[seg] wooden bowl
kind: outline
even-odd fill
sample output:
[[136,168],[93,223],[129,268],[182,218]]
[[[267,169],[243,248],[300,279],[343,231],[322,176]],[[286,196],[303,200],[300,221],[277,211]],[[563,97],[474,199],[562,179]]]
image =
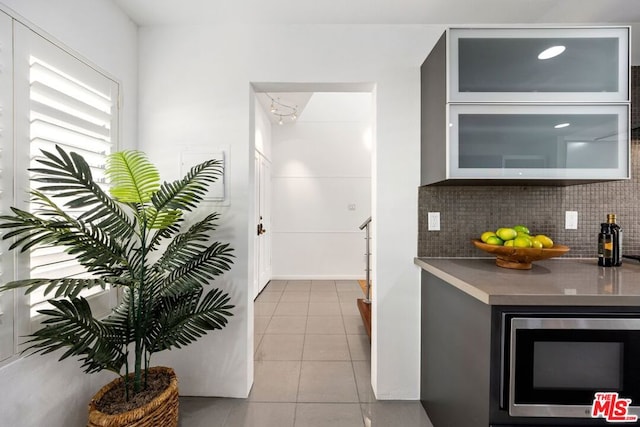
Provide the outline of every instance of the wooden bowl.
[[526,270],[532,268],[532,262],[535,261],[561,256],[571,249],[563,245],[555,245],[551,248],[520,248],[505,246],[490,245],[476,239],[471,241],[476,247],[486,252],[496,255],[496,265],[506,268]]

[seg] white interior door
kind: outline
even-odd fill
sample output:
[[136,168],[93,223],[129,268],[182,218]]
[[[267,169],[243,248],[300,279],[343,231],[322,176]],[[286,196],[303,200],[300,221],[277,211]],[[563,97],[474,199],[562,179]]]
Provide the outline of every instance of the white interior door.
[[263,155],[256,151],[255,155],[256,199],[256,211],[255,216],[256,220],[255,239],[256,254],[254,282],[254,298],[259,294],[269,281],[272,275],[271,260],[271,164]]

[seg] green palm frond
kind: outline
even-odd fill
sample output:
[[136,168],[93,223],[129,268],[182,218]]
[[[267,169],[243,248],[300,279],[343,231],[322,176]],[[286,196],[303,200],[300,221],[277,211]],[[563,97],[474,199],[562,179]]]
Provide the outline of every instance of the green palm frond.
[[[190,211],[196,207],[206,193],[209,184],[216,181],[222,174],[223,163],[218,160],[209,160],[193,167],[190,170],[183,178],[170,183],[164,182],[152,198],[152,202],[156,212],[160,215],[165,212],[169,211]],[[165,227],[155,234],[149,242],[149,247],[155,249],[161,240],[172,236],[176,234],[177,229],[168,222],[164,222]],[[152,215],[147,215],[147,219],[149,223],[155,223],[156,221]],[[148,208],[146,212],[151,212]]]
[[0,228],[8,228],[13,229],[2,236],[3,239],[15,239],[9,249],[20,247],[23,252],[35,247],[56,246],[66,247],[69,254],[77,259],[80,264],[86,267],[88,271],[108,275],[118,275],[127,264],[126,249],[122,247],[103,230],[97,227],[89,227],[69,216],[42,193],[33,192],[34,197],[39,198],[41,209],[35,214],[12,207],[13,216],[1,216]]
[[131,314],[130,310],[131,306],[131,293],[129,288],[124,288],[119,302],[109,315],[102,319],[102,323],[114,331],[118,331],[119,342],[127,345],[133,342],[135,338],[134,335],[134,330],[129,325]]
[[149,347],[155,352],[185,346],[193,342],[198,338],[204,335],[209,331],[223,328],[228,322],[227,317],[233,316],[230,310],[235,307],[229,304],[230,298],[227,294],[218,289],[211,289],[200,302],[202,287],[190,293],[179,297],[170,297],[162,298],[159,308],[160,313],[157,317],[158,321],[154,329],[155,333],[150,338]]
[[170,183],[164,182],[152,199],[153,204],[159,212],[165,209],[176,209],[184,211],[190,211],[196,207],[206,193],[208,188],[209,184],[215,182],[223,173],[223,163],[219,160],[209,160],[193,167],[190,170],[183,178]]
[[89,278],[85,279],[79,278],[64,278],[56,279],[34,278],[21,280],[11,281],[0,287],[0,291],[22,288],[26,288],[25,293],[28,294],[45,286],[44,293],[45,296],[52,294],[54,298],[76,298],[82,290],[98,287],[105,289],[107,285],[113,284],[115,282],[99,278]]
[[93,179],[90,168],[84,158],[76,153],[67,154],[62,148],[56,146],[57,156],[53,153],[42,150],[42,154],[46,157],[36,161],[43,167],[29,169],[37,175],[31,180],[45,184],[38,187],[38,191],[44,193],[54,193],[54,197],[71,198],[64,206],[71,209],[81,206],[90,209],[78,219],[94,223],[97,227],[101,227],[106,232],[128,238],[135,233],[135,225],[132,220],[111,197],[105,193]]
[[57,220],[44,220],[28,212],[12,207],[11,209],[15,215],[8,215],[0,216],[0,229],[13,229],[2,236],[3,240],[16,239],[11,245],[10,250],[20,248],[24,252],[39,244],[55,243],[57,236],[67,230],[69,226],[68,222]]
[[151,163],[143,152],[132,150],[113,153],[108,157],[106,173],[111,182],[111,195],[117,200],[123,203],[130,203],[143,204],[149,202],[154,194],[160,187],[160,176],[155,166]]
[[[42,216],[47,216],[49,223],[56,224],[56,221],[50,218],[59,219],[66,228],[61,228],[59,223],[56,228],[57,234],[47,243],[67,247],[67,253],[72,256],[91,273],[112,276],[121,274],[122,269],[126,267],[127,263],[126,252],[127,248],[122,246],[118,240],[112,238],[110,233],[102,227],[93,225],[72,217],[54,203],[43,193],[34,190],[32,193],[33,201],[37,202],[39,207],[35,214]],[[43,240],[40,245],[44,244]]]
[[207,247],[205,243],[209,241],[211,232],[215,230],[219,214],[215,213],[211,213],[201,221],[191,226],[185,233],[175,236],[162,255],[154,265],[155,268],[163,269],[178,268],[190,259],[198,255],[198,253]]
[[153,231],[148,242],[148,247],[150,252],[153,252],[157,250],[161,247],[160,244],[167,239],[171,239],[177,236],[180,232],[183,221],[183,217],[181,216],[172,224],[164,224],[167,225],[163,228],[153,230]]
[[227,244],[223,244],[215,242],[204,250],[198,252],[184,263],[171,271],[164,281],[161,287],[161,295],[166,296],[176,296],[189,291],[193,288],[194,284],[206,285],[216,277],[229,270],[232,263],[233,253],[233,249]]
[[147,228],[154,229],[163,230],[177,223],[182,216],[182,211],[175,209],[166,209],[158,212],[156,208],[151,206],[144,210],[144,214],[146,218]]
[[199,301],[203,293],[203,287],[196,285],[188,292],[183,292],[177,297],[157,297],[153,309],[153,320],[148,327],[145,337],[145,346],[155,352],[159,345],[159,341],[163,340],[164,331],[169,329],[178,322],[174,319],[181,319],[187,316],[191,313],[195,313]]
[[77,229],[72,229],[63,237],[59,239],[60,244],[68,247],[67,253],[75,258],[88,272],[105,276],[120,276],[129,266],[127,256],[127,248],[120,245],[101,229],[97,228],[86,228],[82,223],[77,225]]
[[100,322],[93,318],[89,304],[85,298],[76,298],[69,300],[49,300],[55,308],[38,311],[47,317],[43,322],[46,326],[32,334],[27,342],[28,346],[26,352],[46,354],[62,348],[68,348],[58,359],[63,360],[71,356],[77,356],[83,362],[82,366],[87,373],[97,372],[104,369],[119,373],[125,361],[124,343],[120,342],[118,333]]

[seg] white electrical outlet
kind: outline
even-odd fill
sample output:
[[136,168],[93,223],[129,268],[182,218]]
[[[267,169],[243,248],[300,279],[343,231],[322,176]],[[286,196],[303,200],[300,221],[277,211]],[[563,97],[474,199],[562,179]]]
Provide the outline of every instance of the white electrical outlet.
[[440,213],[438,212],[428,212],[428,231],[440,231]]
[[570,229],[574,230],[578,228],[578,212],[576,211],[566,211],[565,214],[565,229]]

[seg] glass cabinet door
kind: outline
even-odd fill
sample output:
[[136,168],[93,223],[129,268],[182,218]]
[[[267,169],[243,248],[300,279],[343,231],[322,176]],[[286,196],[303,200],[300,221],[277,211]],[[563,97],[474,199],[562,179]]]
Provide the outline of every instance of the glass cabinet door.
[[629,100],[629,84],[628,80],[629,64],[629,27],[608,27],[604,28],[569,28],[485,29],[451,29],[449,33],[449,69],[450,85],[449,102],[573,102],[577,101],[598,102],[625,102]]
[[489,179],[500,178],[545,179],[622,179],[629,178],[628,105],[599,105],[593,106],[569,105],[449,105],[449,178]]

